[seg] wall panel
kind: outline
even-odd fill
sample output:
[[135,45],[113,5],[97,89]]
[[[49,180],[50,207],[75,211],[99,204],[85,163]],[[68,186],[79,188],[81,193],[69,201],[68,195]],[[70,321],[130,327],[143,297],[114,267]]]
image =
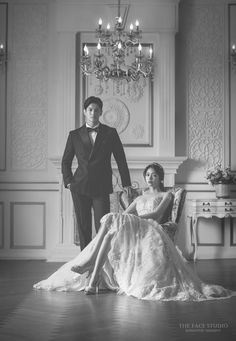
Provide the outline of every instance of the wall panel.
[[182,166],[177,178],[177,181],[183,182],[200,183],[206,182],[205,175],[206,169],[217,163],[227,164],[228,158],[228,152],[227,148],[228,143],[229,129],[227,125],[228,115],[227,71],[228,63],[226,62],[228,58],[226,48],[228,39],[227,34],[227,4],[223,1],[197,1],[193,0],[185,1],[180,1],[179,12],[179,31],[176,36],[176,77],[176,151],[180,156],[183,152],[188,155],[188,159]]
[[[230,107],[230,115],[229,119],[230,123],[230,131],[228,135],[229,139],[230,151],[230,157],[229,155],[231,167],[236,171],[236,155],[235,151],[236,139],[235,129],[236,125],[236,95],[235,97],[236,89],[236,61],[234,64],[232,60],[229,56],[230,63],[229,64],[229,83],[230,81],[229,87],[230,103],[229,101]],[[236,45],[236,4],[231,4],[229,7],[229,54],[230,54],[232,44]]]
[[31,248],[29,249],[39,248],[44,249],[46,240],[46,215],[45,202],[11,202],[10,219],[11,224],[10,235],[10,248]]
[[59,242],[60,218],[60,193],[58,183],[0,183],[0,246],[0,259],[47,259],[49,255]]
[[[6,166],[6,101],[7,69],[6,64],[3,60],[2,64],[0,61],[0,171],[1,171],[5,170]],[[7,48],[7,4],[5,3],[0,3],[0,44],[3,44],[4,48],[5,52]]]

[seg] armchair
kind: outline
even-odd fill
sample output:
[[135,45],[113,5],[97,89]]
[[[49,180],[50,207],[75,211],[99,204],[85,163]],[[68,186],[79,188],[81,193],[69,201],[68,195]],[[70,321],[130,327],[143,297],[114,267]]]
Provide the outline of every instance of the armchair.
[[[178,187],[173,187],[171,188],[166,188],[166,190],[168,190],[172,193],[173,197],[173,199],[170,205],[167,210],[166,214],[162,222],[161,221],[161,225],[165,231],[172,240],[174,243],[177,230],[178,223],[180,219],[184,204],[186,195],[186,190],[182,188]],[[126,194],[123,192],[119,192],[117,193],[118,205],[118,210],[121,212],[127,208],[129,204],[127,198]],[[138,196],[142,194],[143,189],[138,188],[140,189],[133,189],[132,192],[132,198],[131,202]]]

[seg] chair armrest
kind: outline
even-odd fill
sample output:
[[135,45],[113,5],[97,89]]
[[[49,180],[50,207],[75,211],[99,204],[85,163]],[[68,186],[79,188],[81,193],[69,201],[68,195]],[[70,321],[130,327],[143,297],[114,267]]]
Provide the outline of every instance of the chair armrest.
[[172,190],[173,195],[174,193],[174,198],[172,210],[171,217],[171,221],[178,223],[180,219],[182,212],[186,196],[186,190],[180,187],[174,187]]

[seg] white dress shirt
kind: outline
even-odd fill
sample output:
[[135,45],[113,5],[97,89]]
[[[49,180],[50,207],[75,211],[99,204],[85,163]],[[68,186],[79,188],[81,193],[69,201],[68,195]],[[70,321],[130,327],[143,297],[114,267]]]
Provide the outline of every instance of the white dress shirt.
[[[97,135],[97,132],[95,131],[91,131],[93,132],[89,132],[90,142],[91,140],[92,145],[94,145]],[[86,127],[89,128],[93,128],[91,129],[99,127],[99,124],[93,127],[89,126],[86,122]]]

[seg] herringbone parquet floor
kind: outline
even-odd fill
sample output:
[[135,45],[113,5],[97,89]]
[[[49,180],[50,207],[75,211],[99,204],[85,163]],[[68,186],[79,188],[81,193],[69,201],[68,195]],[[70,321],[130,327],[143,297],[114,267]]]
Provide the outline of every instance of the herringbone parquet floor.
[[[119,296],[110,292],[92,296],[85,296],[82,292],[76,293],[68,293],[37,291],[32,290],[33,283],[47,277],[61,265],[57,263],[47,263],[43,261],[0,261],[0,341],[7,341],[115,341],[172,341],[176,340],[187,341],[198,340],[202,341],[209,340],[217,341],[221,340],[236,341],[236,297],[230,299],[197,303],[187,302],[161,302],[141,301],[131,297]],[[195,269],[204,281],[223,285],[236,291],[236,259],[234,260],[209,260],[196,262]]]

